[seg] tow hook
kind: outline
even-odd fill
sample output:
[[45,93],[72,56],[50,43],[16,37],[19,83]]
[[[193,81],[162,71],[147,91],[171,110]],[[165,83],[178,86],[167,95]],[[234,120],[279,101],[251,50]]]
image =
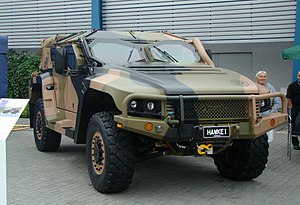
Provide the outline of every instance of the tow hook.
[[207,144],[203,144],[199,145],[197,150],[200,155],[211,154],[213,154],[213,145],[211,144],[205,145]]

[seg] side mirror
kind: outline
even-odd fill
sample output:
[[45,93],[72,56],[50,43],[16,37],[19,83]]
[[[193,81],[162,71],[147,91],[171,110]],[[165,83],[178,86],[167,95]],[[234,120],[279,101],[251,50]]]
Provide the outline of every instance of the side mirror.
[[67,56],[67,52],[65,48],[56,48],[55,57],[55,71],[60,74],[63,74],[65,70],[67,70],[68,63]]
[[209,49],[205,49],[205,50],[207,54],[210,58],[212,61],[212,51]]

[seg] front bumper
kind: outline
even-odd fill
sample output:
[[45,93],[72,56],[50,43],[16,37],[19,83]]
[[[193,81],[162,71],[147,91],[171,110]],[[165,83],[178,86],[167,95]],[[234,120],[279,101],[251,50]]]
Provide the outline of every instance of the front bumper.
[[[167,101],[168,97],[157,95],[138,95],[134,94],[130,95],[124,100],[122,110],[123,110],[122,115],[117,115],[113,118],[122,128],[131,131],[150,137],[167,142],[181,142],[188,141],[192,139],[196,139],[200,141],[204,140],[202,130],[202,126],[229,126],[231,131],[230,139],[253,139],[282,124],[287,121],[286,100],[282,93],[276,92],[276,93],[257,95],[216,95],[196,96],[197,99],[239,99],[247,99],[248,103],[248,110],[249,114],[246,120],[234,119],[227,120],[225,119],[202,122],[200,119],[197,123],[184,121],[184,113],[182,113],[180,122],[178,126],[173,126],[165,119],[155,119],[127,116],[127,106],[131,99],[149,99],[154,100]],[[260,116],[259,111],[257,107],[259,100],[265,99],[275,97],[280,97],[282,102],[281,112],[271,113],[270,115]],[[145,127],[150,123],[154,128],[150,130]]]

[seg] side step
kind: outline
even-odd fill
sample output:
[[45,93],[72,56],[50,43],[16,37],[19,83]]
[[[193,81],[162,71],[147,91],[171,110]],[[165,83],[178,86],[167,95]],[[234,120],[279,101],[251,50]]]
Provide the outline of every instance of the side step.
[[67,130],[72,128],[72,121],[68,119],[63,119],[65,120],[56,121],[54,125],[54,129],[58,132],[64,135],[70,136],[68,135],[67,134]]

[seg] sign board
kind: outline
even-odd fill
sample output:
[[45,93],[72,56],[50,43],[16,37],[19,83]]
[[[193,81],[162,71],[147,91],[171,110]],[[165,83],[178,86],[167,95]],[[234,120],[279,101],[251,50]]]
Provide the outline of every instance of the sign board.
[[0,99],[0,204],[6,205],[7,203],[7,198],[6,193],[7,195],[6,186],[6,140],[12,129],[22,113],[27,104],[29,100],[27,99],[13,99],[4,98]]

